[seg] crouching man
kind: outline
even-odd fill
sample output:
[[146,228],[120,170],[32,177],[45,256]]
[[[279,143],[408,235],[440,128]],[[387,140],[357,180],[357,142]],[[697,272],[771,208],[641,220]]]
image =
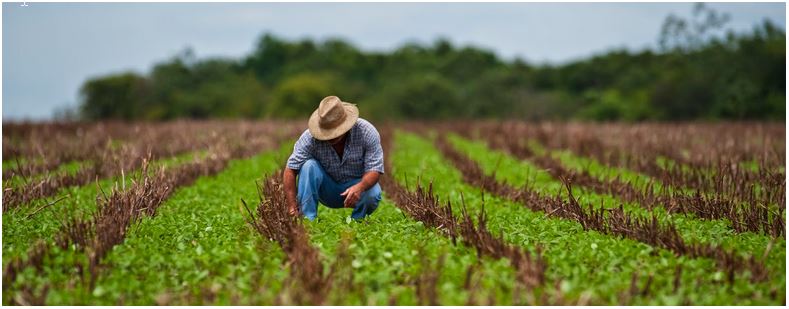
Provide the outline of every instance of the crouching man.
[[362,219],[375,211],[381,199],[381,191],[378,181],[380,175],[384,173],[384,158],[379,133],[372,124],[358,116],[358,108],[353,104],[342,102],[337,96],[330,96],[323,99],[308,121],[308,127],[295,144],[283,175],[289,214],[294,215],[302,214],[310,220],[317,218],[318,202],[330,208],[353,208],[352,219]]

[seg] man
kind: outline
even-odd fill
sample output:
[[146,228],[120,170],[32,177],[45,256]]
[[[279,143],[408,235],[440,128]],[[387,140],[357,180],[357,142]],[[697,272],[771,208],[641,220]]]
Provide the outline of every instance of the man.
[[[381,191],[378,181],[380,175],[384,173],[383,153],[379,134],[375,127],[367,121],[358,117],[358,108],[353,104],[342,102],[337,96],[328,96],[321,101],[318,108],[310,117],[307,128],[295,144],[293,152],[289,158],[283,176],[284,187],[288,205],[288,212],[292,215],[297,215],[299,211],[310,220],[317,218],[317,206],[319,201],[330,208],[354,208],[351,217],[357,220],[369,215],[376,210],[381,199]],[[298,189],[296,178],[298,174]]]

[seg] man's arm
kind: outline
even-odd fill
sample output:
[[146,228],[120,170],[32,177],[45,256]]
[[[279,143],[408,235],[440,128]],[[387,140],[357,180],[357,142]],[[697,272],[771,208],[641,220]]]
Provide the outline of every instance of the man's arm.
[[380,174],[379,172],[375,171],[368,171],[363,175],[362,180],[356,185],[360,186],[361,190],[361,191],[365,191],[369,189],[374,186],[378,182]]
[[361,181],[344,192],[340,195],[345,196],[344,206],[348,208],[354,207],[363,192],[375,185],[378,181],[380,176],[384,171],[384,165],[383,150],[380,141],[380,136],[375,128],[368,124],[369,128],[364,131],[365,152],[364,163],[365,171]]
[[291,215],[298,215],[299,209],[296,197],[297,191],[296,180],[296,176],[303,163],[312,157],[311,153],[313,145],[312,142],[312,138],[308,130],[305,130],[295,144],[293,152],[288,159],[286,166],[283,172],[283,183],[286,194],[286,200],[288,211]]
[[286,195],[286,201],[288,209],[288,213],[295,216],[299,214],[299,209],[296,197],[297,192],[296,181],[296,176],[297,174],[295,170],[289,168],[285,168],[283,174],[283,182],[284,188]]

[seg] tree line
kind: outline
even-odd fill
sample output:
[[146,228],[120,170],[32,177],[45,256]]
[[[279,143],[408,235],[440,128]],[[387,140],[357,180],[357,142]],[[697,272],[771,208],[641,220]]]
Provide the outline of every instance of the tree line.
[[505,60],[488,50],[472,46],[457,46],[444,38],[428,44],[409,43],[389,52],[363,51],[342,39],[288,41],[271,34],[264,34],[250,54],[240,59],[215,58],[198,60],[190,49],[155,65],[148,75],[128,72],[97,77],[86,81],[81,88],[78,116],[83,119],[164,120],[178,118],[306,118],[324,96],[332,94],[359,105],[363,117],[374,119],[418,119],[485,118],[617,120],[629,121],[652,120],[742,119],[785,120],[785,31],[767,20],[747,32],[723,31],[729,17],[698,4],[694,9],[692,18],[667,17],[660,31],[658,48],[639,51],[615,50],[562,65],[534,65],[520,59]]

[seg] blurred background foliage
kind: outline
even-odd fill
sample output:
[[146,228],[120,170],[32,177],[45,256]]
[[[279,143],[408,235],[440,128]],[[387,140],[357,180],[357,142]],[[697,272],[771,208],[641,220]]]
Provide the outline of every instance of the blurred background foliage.
[[568,119],[633,121],[648,120],[746,119],[785,120],[785,32],[767,20],[744,34],[726,30],[728,16],[697,4],[690,19],[669,15],[660,30],[656,49],[639,51],[615,50],[561,65],[534,65],[519,59],[505,61],[490,51],[472,46],[456,46],[444,38],[425,45],[410,43],[390,52],[365,52],[340,39],[287,41],[270,34],[262,35],[252,53],[241,59],[197,59],[189,49],[157,65],[145,76],[129,72],[90,79],[82,85],[79,110],[67,114],[90,120],[113,118],[122,119],[164,120],[178,118],[306,118],[324,96],[334,95],[359,105],[363,117],[374,119],[517,118],[564,120]]

